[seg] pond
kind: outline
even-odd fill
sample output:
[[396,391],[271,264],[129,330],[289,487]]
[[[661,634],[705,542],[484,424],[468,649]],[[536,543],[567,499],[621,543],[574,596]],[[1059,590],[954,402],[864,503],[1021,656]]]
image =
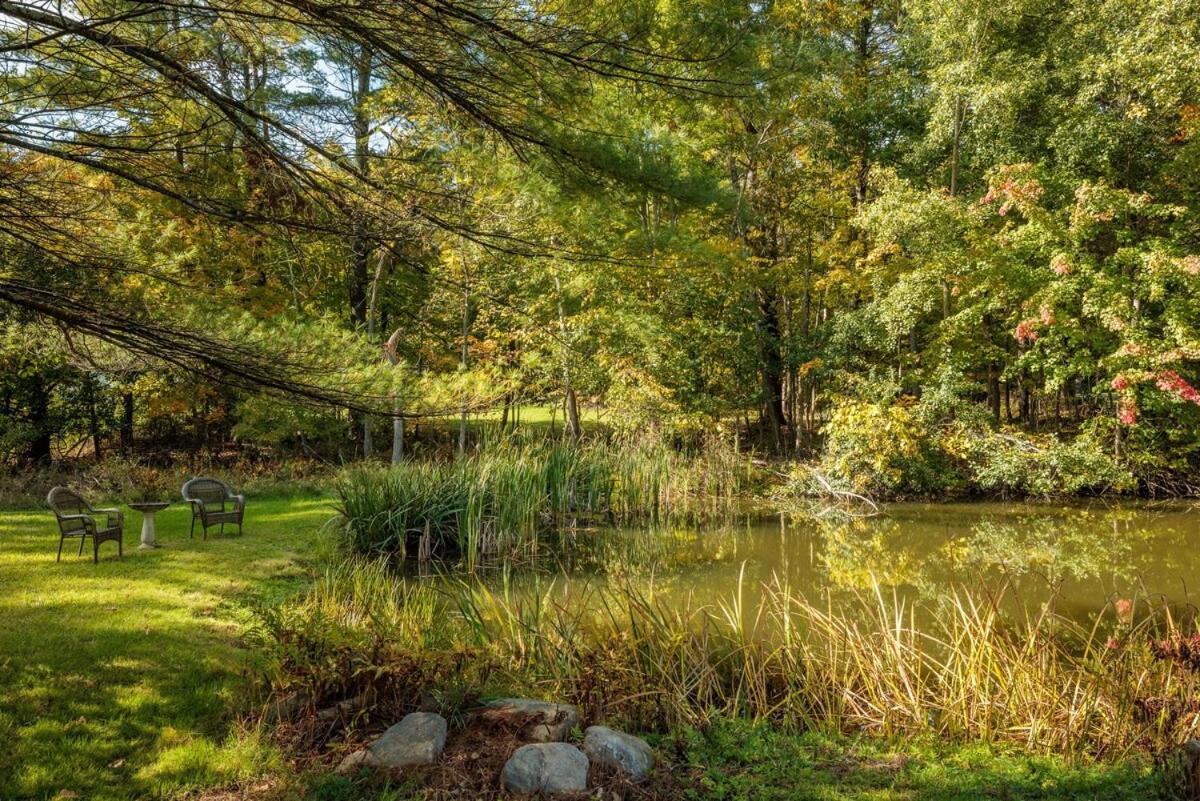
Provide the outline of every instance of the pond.
[[852,518],[837,514],[793,513],[704,528],[684,526],[625,532],[579,531],[550,568],[520,577],[543,591],[574,595],[601,584],[631,581],[652,589],[653,597],[688,607],[733,599],[740,590],[743,602],[752,607],[764,584],[776,582],[813,600],[883,590],[906,599],[929,601],[960,591],[1003,591],[1006,606],[1035,610],[1052,599],[1057,613],[1083,621],[1115,599],[1141,597],[1191,603],[1200,579],[1200,505],[1192,503],[1100,502],[1072,505],[1005,503],[891,504],[877,516]]

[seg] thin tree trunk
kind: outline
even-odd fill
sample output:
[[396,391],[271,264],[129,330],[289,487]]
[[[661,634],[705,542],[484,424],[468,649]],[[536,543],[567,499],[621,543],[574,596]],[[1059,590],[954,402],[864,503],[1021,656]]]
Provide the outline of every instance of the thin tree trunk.
[[87,405],[89,429],[89,435],[92,440],[94,455],[97,461],[102,460],[102,442],[95,397],[96,389],[94,377],[88,376],[87,380],[88,396]]
[[34,436],[29,442],[28,453],[30,461],[36,464],[46,464],[50,462],[52,457],[51,444],[52,440],[49,425],[49,389],[41,377],[34,375],[35,388],[30,403],[30,421]]
[[[467,371],[469,355],[469,329],[470,325],[469,306],[470,302],[469,283],[466,271],[464,271],[463,280],[462,314],[461,321],[461,342],[460,365],[463,371]],[[468,405],[465,395],[462,404],[457,449],[460,456],[465,454],[467,441]]]
[[[364,176],[369,175],[370,161],[370,118],[366,106],[372,77],[373,55],[370,49],[364,46],[360,50],[353,67],[355,85],[353,92],[353,125],[355,161],[359,172]],[[365,222],[359,219],[356,223],[356,230],[351,247],[352,257],[349,296],[351,311],[351,322],[355,325],[370,328],[372,315],[368,306],[368,288],[371,245],[365,229]],[[371,458],[373,447],[371,432],[371,421],[367,415],[362,415],[361,420],[363,458]]]
[[554,279],[556,291],[559,328],[561,343],[563,383],[564,387],[564,412],[567,425],[566,431],[574,441],[578,441],[582,435],[576,396],[571,380],[567,350],[567,330],[566,326],[560,279],[556,272]]
[[392,464],[397,464],[403,461],[404,455],[405,419],[399,414],[400,410],[398,401],[393,409],[396,413],[393,419],[393,439],[391,457]]

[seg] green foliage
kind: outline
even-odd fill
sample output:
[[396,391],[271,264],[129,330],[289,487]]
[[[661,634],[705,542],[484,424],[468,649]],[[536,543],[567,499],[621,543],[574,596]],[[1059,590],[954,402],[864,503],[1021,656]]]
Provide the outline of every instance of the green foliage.
[[821,470],[839,485],[866,496],[918,495],[948,489],[953,479],[938,448],[935,433],[924,424],[909,402],[877,403],[846,400],[836,405],[824,429],[825,447],[820,464]]
[[980,408],[962,400],[952,387],[942,384],[924,395],[918,403],[906,398],[887,403],[846,400],[836,405],[824,430],[826,442],[818,468],[826,484],[801,469],[780,494],[823,494],[840,489],[871,497],[898,497],[967,492],[1008,497],[1043,497],[1130,491],[1138,484],[1126,463],[1113,454],[1112,445],[1089,431],[1067,440],[1053,434],[1038,436],[1015,430],[997,430]]
[[963,431],[955,434],[953,447],[962,451],[967,463],[971,483],[981,491],[1006,496],[1057,496],[1077,494],[1094,494],[1134,489],[1135,483],[1132,474],[1114,458],[1109,447],[1090,436],[1082,435],[1065,442],[1053,436],[1043,438],[1000,432]]

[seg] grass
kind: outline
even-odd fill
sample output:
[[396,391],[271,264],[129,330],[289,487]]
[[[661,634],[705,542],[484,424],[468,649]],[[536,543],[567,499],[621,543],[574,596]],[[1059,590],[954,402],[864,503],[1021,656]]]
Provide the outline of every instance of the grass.
[[689,731],[682,738],[682,760],[696,772],[700,789],[694,796],[699,801],[968,801],[987,799],[1063,801],[1144,801],[1160,796],[1160,781],[1146,768],[1132,763],[1073,765],[1058,757],[1032,756],[1022,751],[981,744],[954,745],[929,738],[894,740],[873,738],[830,736],[818,733],[796,734],[734,720],[722,720],[705,732]]
[[934,735],[956,742],[996,742],[1081,760],[1163,755],[1199,731],[1195,705],[1200,676],[1183,661],[1157,658],[1149,645],[1184,626],[1166,606],[1124,611],[1108,609],[1090,630],[1043,609],[1013,620],[998,594],[966,588],[930,603],[911,605],[878,590],[836,603],[814,602],[777,584],[740,586],[733,597],[683,602],[661,599],[651,578],[612,583],[589,590],[577,579],[546,577],[539,586],[468,578],[445,582],[439,599],[426,584],[396,579],[382,562],[354,561],[330,567],[308,592],[275,610],[265,621],[265,647],[285,669],[280,685],[323,704],[369,692],[379,697],[412,698],[426,679],[413,665],[454,665],[440,674],[439,686],[452,698],[468,698],[506,684],[580,705],[589,720],[606,720],[639,731],[667,731],[727,717],[780,721],[808,730],[869,733],[881,737]]
[[708,447],[699,455],[683,455],[659,443],[593,441],[577,445],[543,438],[499,440],[479,455],[450,462],[408,462],[388,467],[366,467],[345,472],[335,485],[346,543],[351,551],[372,555],[426,555],[427,551],[442,557],[462,557],[469,567],[483,556],[528,557],[537,553],[542,542],[554,542],[565,532],[581,525],[709,519],[729,514],[742,499],[753,474],[746,462],[727,448]]
[[54,563],[57,539],[47,512],[0,513],[0,799],[51,798],[64,789],[90,801],[175,796],[188,790],[250,779],[279,769],[281,757],[270,745],[239,729],[233,714],[244,702],[253,655],[238,641],[249,603],[274,599],[294,590],[306,575],[301,564],[319,547],[318,526],[332,515],[327,500],[311,498],[288,500],[255,500],[249,502],[244,536],[187,540],[188,510],[178,504],[158,515],[158,551],[137,551],[140,515],[127,509],[124,559],[117,562],[113,543],[102,545],[100,565],[65,553],[62,564]]

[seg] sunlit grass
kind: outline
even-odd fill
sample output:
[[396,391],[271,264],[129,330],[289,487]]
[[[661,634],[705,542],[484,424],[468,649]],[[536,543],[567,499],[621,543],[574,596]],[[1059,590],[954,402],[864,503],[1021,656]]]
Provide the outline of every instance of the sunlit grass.
[[189,511],[179,504],[158,515],[158,551],[137,550],[140,515],[126,509],[125,557],[119,562],[112,542],[102,545],[99,565],[67,548],[61,563],[55,564],[57,535],[49,512],[0,513],[0,798],[49,798],[65,789],[90,800],[175,796],[186,790],[245,780],[278,770],[281,756],[266,742],[239,730],[234,714],[243,704],[254,653],[238,644],[249,602],[274,600],[295,589],[306,575],[302,564],[323,546],[318,529],[333,513],[324,499],[249,499],[244,537],[211,535],[207,541],[187,538]]

